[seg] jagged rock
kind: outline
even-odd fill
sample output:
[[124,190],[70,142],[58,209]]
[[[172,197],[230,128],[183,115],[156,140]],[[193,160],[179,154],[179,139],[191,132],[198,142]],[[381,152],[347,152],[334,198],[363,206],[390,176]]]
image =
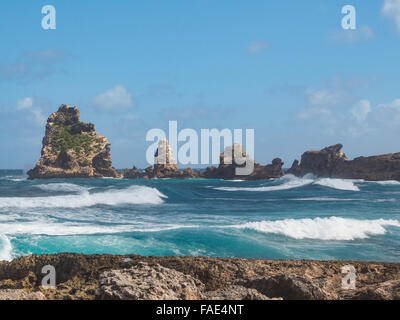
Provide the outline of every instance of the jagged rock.
[[309,173],[322,177],[349,179],[362,179],[371,181],[396,180],[400,180],[400,153],[382,155],[367,157],[359,157],[352,160],[348,160],[345,154],[341,150],[343,147],[342,143],[322,149],[319,151],[308,151],[303,154],[300,163],[296,160],[287,172],[298,176],[303,176]]
[[46,297],[40,292],[28,292],[24,290],[20,289],[0,289],[0,300],[46,300]]
[[182,170],[178,169],[177,163],[173,156],[171,148],[167,140],[159,140],[158,147],[155,153],[154,165],[146,168],[144,173],[141,172],[135,167],[132,169],[124,171],[124,178],[134,179],[141,178],[149,179],[160,178],[184,179],[197,177],[197,176],[193,169],[190,168]]
[[158,264],[151,266],[146,263],[139,263],[138,265],[129,269],[117,270],[108,271],[100,275],[99,284],[99,298],[103,299],[122,300],[198,300],[203,298],[202,290],[204,289],[204,285],[198,280],[190,276],[177,271],[163,267]]
[[[199,291],[206,298],[208,292],[217,291],[223,296],[220,290],[235,285],[257,290],[262,294],[270,298],[280,297],[287,299],[298,296],[300,291],[302,297],[310,296],[315,297],[323,295],[322,299],[342,299],[346,300],[367,298],[386,299],[397,299],[399,294],[400,264],[396,263],[351,261],[281,260],[248,259],[200,257],[187,256],[183,257],[174,256],[168,257],[146,257],[134,255],[89,255],[69,253],[30,255],[14,259],[9,262],[0,260],[0,289],[23,289],[30,293],[40,291],[49,299],[93,299],[100,298],[99,281],[100,275],[110,270],[135,269],[141,262],[145,262],[148,266],[147,270],[153,270],[153,266],[160,265],[167,269],[175,270],[178,274],[166,271],[167,276],[162,278],[156,285],[166,282],[168,286],[172,283],[170,276],[177,275],[176,282],[180,282],[183,273],[202,282],[197,282]],[[57,275],[56,290],[43,290],[41,283],[43,278],[42,269],[44,265],[51,265],[55,267]],[[342,267],[349,264],[353,265],[356,271],[356,290],[343,290],[342,285]],[[134,283],[151,283],[152,276],[146,272],[131,273]],[[138,291],[143,289],[146,294],[151,291],[146,287],[138,287]],[[156,275],[165,272],[161,268],[162,272],[154,271]],[[189,282],[191,289],[193,282]],[[272,292],[270,288],[276,288]]]
[[96,133],[94,124],[81,122],[80,119],[80,110],[76,107],[71,107],[67,105],[62,105],[59,109],[48,118],[45,135],[40,159],[35,167],[27,173],[30,179],[45,178],[63,178],[80,177],[84,178],[93,177],[119,177],[120,175],[112,166],[110,144],[106,138],[101,136]]
[[328,298],[328,296],[323,290],[323,284],[314,280],[313,282],[305,278],[294,275],[286,274],[263,277],[257,277],[247,280],[239,280],[234,283],[249,288],[255,289],[266,296],[276,298],[282,298],[286,300],[323,300]]
[[358,300],[400,300],[400,280],[390,280],[392,281],[387,281],[380,284],[376,284],[364,287],[364,288],[357,290],[351,299]]
[[[234,179],[251,180],[261,180],[281,177],[283,173],[282,167],[283,163],[281,159],[277,158],[273,160],[272,164],[266,166],[255,163],[253,159],[248,155],[245,152],[241,144],[237,143],[224,149],[224,152],[220,154],[220,164],[218,168],[212,166],[207,168],[200,176],[211,179],[221,179],[230,180]],[[250,170],[243,170],[246,166],[250,168]],[[242,173],[238,173],[237,169],[242,169]]]
[[228,287],[222,288],[215,291],[210,291],[205,293],[206,299],[209,300],[271,300],[271,299],[262,294],[257,290],[236,285],[233,285]]

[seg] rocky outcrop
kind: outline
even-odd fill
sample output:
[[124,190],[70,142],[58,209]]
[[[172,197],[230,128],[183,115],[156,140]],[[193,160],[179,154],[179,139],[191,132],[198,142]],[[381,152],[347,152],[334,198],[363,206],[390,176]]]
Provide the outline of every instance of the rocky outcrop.
[[204,298],[203,293],[204,285],[198,280],[175,270],[163,267],[158,264],[152,266],[143,262],[129,269],[117,270],[108,271],[100,275],[99,284],[99,298],[109,300],[200,300]]
[[[32,255],[15,259],[10,262],[0,261],[0,290],[23,290],[28,293],[41,293],[48,299],[95,299],[172,298],[181,299],[185,298],[208,299],[264,299],[268,298],[299,299],[399,299],[400,263],[348,261],[269,260],[198,257],[145,257],[134,255],[89,255],[65,253],[51,255]],[[347,290],[342,288],[342,266],[353,265],[356,271],[356,290]],[[42,267],[50,264],[56,268],[56,288],[49,290],[42,289],[41,282],[43,278]]]
[[205,293],[207,300],[272,300],[256,290],[237,285],[233,285],[231,286],[222,288],[214,291],[210,291]]
[[110,144],[107,139],[96,133],[94,124],[81,122],[80,119],[80,110],[76,107],[71,107],[67,105],[62,105],[59,109],[48,118],[45,135],[40,159],[34,169],[27,172],[30,179],[69,178],[118,177],[121,175],[112,166]]
[[172,150],[167,140],[160,140],[156,151],[154,157],[154,165],[147,168],[143,171],[138,170],[136,167],[124,171],[124,178],[133,179],[141,178],[148,179],[162,178],[180,179],[195,178],[199,176],[190,168],[180,170],[178,168],[176,160],[174,159]]
[[218,167],[212,166],[208,167],[203,171],[196,172],[190,168],[180,170],[177,166],[176,161],[173,157],[171,148],[166,140],[161,140],[155,155],[154,165],[147,168],[142,172],[135,167],[124,172],[124,177],[132,179],[142,178],[146,179],[163,178],[181,179],[194,178],[219,179],[230,180],[236,179],[249,180],[262,180],[281,177],[284,173],[282,169],[283,164],[282,160],[278,158],[274,159],[270,165],[263,165],[255,163],[253,159],[245,152],[241,144],[236,143],[231,146],[226,147],[224,151],[220,155],[220,163]]
[[332,298],[331,293],[329,292],[324,292],[324,285],[323,281],[317,280],[312,281],[306,278],[290,274],[280,274],[267,277],[256,277],[246,280],[240,280],[235,282],[243,287],[255,289],[262,294],[268,294],[269,297],[276,298],[282,298],[286,300],[323,300],[327,298]]
[[2,289],[4,290],[0,290],[0,300],[46,300],[46,298],[43,293],[39,292],[27,292],[21,289]]
[[303,154],[300,163],[296,160],[287,172],[288,173],[300,176],[310,173],[320,177],[351,179],[362,179],[370,181],[400,180],[400,153],[382,155],[367,157],[359,157],[349,161],[346,156],[341,150],[344,145],[338,144],[323,149],[319,151],[308,151]]
[[244,150],[241,144],[237,143],[227,148],[220,155],[220,165],[217,167],[208,167],[205,171],[201,173],[201,177],[212,179],[218,179],[231,180],[235,179],[248,180],[264,180],[274,178],[280,178],[284,173],[282,169],[283,164],[282,160],[278,158],[274,159],[270,165],[265,165],[257,164]]

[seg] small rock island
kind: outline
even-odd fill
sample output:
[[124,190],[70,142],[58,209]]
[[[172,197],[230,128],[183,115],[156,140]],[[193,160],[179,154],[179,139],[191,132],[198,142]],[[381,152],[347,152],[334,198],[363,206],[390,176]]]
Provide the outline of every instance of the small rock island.
[[81,122],[79,108],[67,105],[61,105],[58,110],[49,117],[47,121],[46,130],[40,159],[34,169],[27,172],[30,179],[71,178],[115,177],[120,177],[118,171],[112,166],[111,153],[111,146],[107,138],[101,136],[96,132],[94,124]]

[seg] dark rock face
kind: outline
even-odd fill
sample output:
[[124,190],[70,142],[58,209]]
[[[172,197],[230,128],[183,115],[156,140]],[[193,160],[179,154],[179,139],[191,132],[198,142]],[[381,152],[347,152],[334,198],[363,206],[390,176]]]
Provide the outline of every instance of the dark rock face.
[[[280,178],[284,173],[282,169],[283,164],[282,160],[278,158],[274,159],[270,165],[263,165],[255,163],[251,157],[244,152],[243,147],[237,143],[232,146],[225,149],[225,150],[220,156],[220,164],[218,168],[213,166],[206,169],[200,176],[211,179],[218,179],[231,180],[235,179],[248,180],[264,180],[274,178]],[[245,166],[250,164],[253,169],[248,172],[244,172],[245,174],[238,174],[237,169],[247,167]]]
[[253,278],[248,280],[241,280],[236,282],[245,287],[255,289],[261,293],[270,297],[282,298],[286,300],[324,300],[329,296],[323,292],[323,284],[316,281],[311,281],[305,278],[294,275],[281,274],[268,277]]
[[338,144],[333,146],[325,148],[319,151],[308,151],[303,154],[300,163],[296,160],[287,172],[298,176],[302,176],[309,173],[322,177],[350,179],[362,179],[371,181],[396,180],[400,180],[400,153],[356,158],[353,160],[348,160],[345,154],[341,150],[343,146]]
[[119,177],[120,175],[112,166],[110,144],[106,138],[101,136],[96,133],[94,124],[81,122],[80,119],[80,110],[76,107],[71,107],[67,105],[62,105],[57,112],[54,113],[48,118],[45,135],[40,159],[34,169],[28,171],[29,179],[35,179],[42,178],[46,179],[51,178],[67,178],[78,177],[82,178],[97,177]]

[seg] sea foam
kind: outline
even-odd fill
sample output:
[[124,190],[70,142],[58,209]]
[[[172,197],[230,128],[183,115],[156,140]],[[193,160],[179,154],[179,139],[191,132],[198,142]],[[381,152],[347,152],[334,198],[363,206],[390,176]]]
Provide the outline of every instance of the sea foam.
[[12,254],[12,245],[8,237],[3,234],[0,234],[0,261],[4,260],[9,261],[13,260],[12,259],[11,252]]
[[95,193],[90,193],[86,190],[76,195],[51,196],[47,197],[0,197],[0,207],[23,208],[70,208],[89,207],[97,205],[107,205],[112,206],[128,204],[160,204],[164,202],[162,198],[168,198],[156,189],[144,186],[132,186],[125,189],[118,189]]
[[262,233],[271,234],[281,234],[296,239],[340,240],[347,240],[364,239],[374,235],[383,235],[388,231],[384,228],[389,226],[400,227],[400,222],[397,220],[387,220],[383,219],[371,220],[362,220],[338,217],[318,218],[311,219],[309,218],[301,219],[288,219],[273,221],[269,221],[251,222],[243,224],[230,226],[231,228],[246,229],[254,230]]
[[214,188],[215,190],[230,191],[243,191],[260,192],[275,191],[286,190],[303,187],[309,185],[319,185],[325,187],[339,190],[354,191],[360,191],[359,187],[354,184],[361,181],[353,180],[342,179],[322,178],[317,178],[312,175],[307,175],[302,178],[297,177],[290,174],[274,181],[280,183],[277,185],[258,187],[220,187]]

